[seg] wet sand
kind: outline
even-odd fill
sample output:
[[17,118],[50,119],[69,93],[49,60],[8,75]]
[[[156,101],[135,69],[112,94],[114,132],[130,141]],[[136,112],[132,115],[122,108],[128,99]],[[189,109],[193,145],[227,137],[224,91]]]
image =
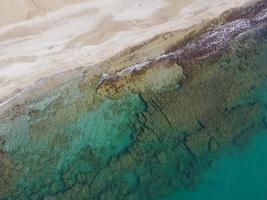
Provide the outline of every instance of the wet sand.
[[[105,62],[126,49],[131,50],[131,47],[141,43],[161,33],[173,31],[181,31],[181,37],[177,40],[182,39],[188,32],[182,31],[195,25],[211,20],[230,8],[239,7],[248,2],[248,0],[236,1],[225,0],[223,1],[213,1],[209,0],[201,1],[194,0],[186,1],[163,0],[145,1],[109,1],[105,0],[97,1],[71,0],[57,1],[47,0],[43,1],[17,0],[15,3],[5,0],[0,3],[0,100],[1,106],[6,105],[17,96],[23,93],[24,89],[45,81],[39,81],[53,77],[48,86],[50,88],[53,81],[57,84],[64,81],[64,74],[73,70],[77,71],[89,70],[94,74],[100,67],[110,72],[124,66],[114,64],[110,67],[100,64],[110,62]],[[133,65],[143,60],[150,59],[159,55],[164,52],[169,45],[160,43],[155,45],[153,49],[148,48],[144,50],[142,56],[138,55],[129,63],[125,62],[124,64]]]

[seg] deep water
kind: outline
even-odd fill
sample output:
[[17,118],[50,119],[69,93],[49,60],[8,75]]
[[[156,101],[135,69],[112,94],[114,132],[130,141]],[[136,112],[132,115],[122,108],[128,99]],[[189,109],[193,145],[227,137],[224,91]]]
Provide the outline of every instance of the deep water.
[[222,153],[213,164],[214,165],[205,172],[202,180],[191,190],[180,190],[168,196],[165,200],[192,200],[205,199],[214,200],[212,199],[221,200],[232,200],[236,199],[251,200],[267,200],[267,175],[266,171],[267,161],[267,130],[263,130],[255,134],[257,135],[247,144],[241,147],[235,147],[229,148]]

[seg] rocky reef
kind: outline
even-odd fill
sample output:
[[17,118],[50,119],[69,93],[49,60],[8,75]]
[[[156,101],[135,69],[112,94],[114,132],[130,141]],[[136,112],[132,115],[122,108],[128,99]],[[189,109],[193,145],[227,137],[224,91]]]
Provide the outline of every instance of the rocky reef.
[[267,25],[266,21],[267,1],[263,0],[243,8],[231,10],[173,44],[162,54],[140,63],[113,72],[96,76],[86,72],[79,78],[47,94],[45,98],[19,102],[1,118],[0,129],[0,199],[160,199],[175,190],[193,188],[201,178],[204,171],[211,166],[220,150],[231,145],[244,145],[256,131],[267,127],[267,67]]

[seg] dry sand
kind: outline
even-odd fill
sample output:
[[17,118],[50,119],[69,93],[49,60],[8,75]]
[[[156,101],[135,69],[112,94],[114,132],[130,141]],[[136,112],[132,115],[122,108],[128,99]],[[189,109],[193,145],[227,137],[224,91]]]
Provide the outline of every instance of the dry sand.
[[0,0],[0,106],[5,104],[12,95],[19,94],[24,88],[33,84],[42,78],[83,66],[88,68],[96,66],[99,63],[113,56],[127,47],[132,46],[148,39],[160,33],[187,28],[191,26],[216,17],[226,10],[235,7],[239,7],[248,2],[249,0],[145,0],[11,0]]

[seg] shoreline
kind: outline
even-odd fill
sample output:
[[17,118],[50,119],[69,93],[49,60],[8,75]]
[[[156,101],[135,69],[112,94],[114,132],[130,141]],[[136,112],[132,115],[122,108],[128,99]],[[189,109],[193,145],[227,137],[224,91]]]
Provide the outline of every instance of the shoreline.
[[[68,78],[64,75],[39,82],[43,87],[37,87],[8,104],[10,108],[0,118],[0,160],[2,176],[0,191],[6,197],[30,199],[83,199],[83,197],[95,199],[117,199],[123,195],[123,199],[153,199],[162,197],[174,190],[191,189],[199,182],[205,170],[209,168],[220,151],[231,145],[238,146],[246,144],[258,131],[267,128],[267,105],[266,92],[267,78],[266,61],[267,43],[266,0],[261,0],[258,4],[254,4],[249,7],[232,10],[217,19],[197,26],[187,31],[170,33],[155,38],[142,45],[130,49],[95,67],[95,71],[79,69],[74,76],[70,70]],[[138,63],[148,62],[149,58],[153,60],[144,67]],[[247,19],[244,27],[235,22],[244,22],[243,18]],[[103,72],[106,80],[99,85]],[[217,43],[216,48],[205,48]],[[137,66],[130,67],[135,62]],[[59,83],[64,80],[64,85]],[[21,185],[25,186],[21,191]]]
[[[125,77],[139,76],[141,74],[145,74],[147,70],[153,68],[155,64],[171,61],[177,62],[178,66],[183,67],[183,72],[187,77],[192,70],[190,67],[199,62],[205,62],[205,60],[215,57],[222,50],[235,38],[262,25],[266,22],[267,17],[266,2],[260,1],[250,6],[227,11],[217,18],[205,24],[198,31],[194,30],[182,40],[168,49],[162,54],[158,56],[141,63],[138,63],[114,72],[110,74],[103,74],[97,87],[97,89],[103,89],[107,91],[112,90],[116,90],[116,92],[125,86],[126,87],[127,83],[116,83],[119,82],[124,82]],[[243,15],[238,15],[239,12]]]
[[[185,29],[181,29],[173,27],[174,30],[168,30],[164,32],[160,32],[156,34],[149,39],[143,39],[144,41],[129,45],[122,49],[114,55],[107,58],[102,61],[92,65],[78,65],[81,67],[73,67],[70,69],[67,68],[62,71],[55,72],[49,75],[44,75],[44,77],[41,77],[25,87],[19,88],[13,91],[9,90],[9,95],[2,95],[0,100],[1,104],[0,110],[6,110],[6,108],[11,106],[12,102],[17,101],[24,96],[28,95],[23,93],[31,93],[34,88],[43,88],[45,91],[46,83],[44,82],[50,82],[54,79],[59,75],[61,77],[59,81],[54,81],[57,82],[52,88],[56,88],[71,80],[72,73],[77,74],[82,74],[93,70],[96,75],[103,73],[112,73],[119,69],[127,68],[127,64],[128,60],[124,58],[125,62],[123,62],[121,66],[119,65],[115,66],[119,56],[120,57],[127,57],[127,54],[134,50],[133,59],[130,59],[131,64],[136,63],[140,60],[140,56],[142,54],[141,59],[146,60],[152,59],[156,56],[167,50],[173,43],[172,39],[170,39],[170,42],[166,44],[158,50],[157,48],[157,44],[154,45],[154,52],[151,53],[144,56],[145,55],[141,53],[148,51],[146,49],[142,51],[142,47],[147,46],[154,41],[158,42],[159,38],[164,39],[165,36],[172,38],[174,36],[171,34],[175,34],[179,35],[179,31],[181,33],[177,41],[183,41],[187,34],[189,34],[192,32],[197,31],[214,19],[219,16],[213,18],[205,21],[205,20],[200,23],[196,23],[192,25]],[[111,68],[106,66],[111,62],[115,62]],[[71,77],[65,80],[62,76]],[[253,1],[247,1],[246,5],[251,3]],[[76,78],[78,78],[82,75],[78,75]],[[49,92],[49,86],[47,90]]]

